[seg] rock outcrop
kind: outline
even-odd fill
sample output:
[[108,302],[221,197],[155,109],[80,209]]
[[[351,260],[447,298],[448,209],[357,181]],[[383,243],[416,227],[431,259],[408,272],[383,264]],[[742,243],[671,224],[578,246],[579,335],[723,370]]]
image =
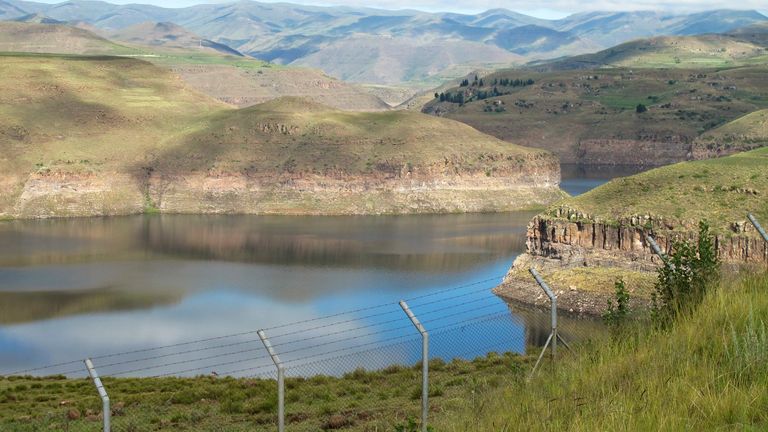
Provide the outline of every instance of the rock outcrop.
[[[646,238],[651,235],[664,252],[669,252],[675,240],[695,241],[697,237],[697,227],[667,218],[650,215],[639,215],[608,222],[566,207],[559,207],[545,214],[538,215],[529,223],[526,236],[527,253],[518,257],[502,285],[494,291],[501,296],[515,301],[537,305],[547,305],[549,300],[541,296],[541,291],[527,273],[528,268],[535,267],[544,274],[552,274],[559,271],[585,268],[614,269],[647,274],[651,277],[662,263],[660,257],[653,252]],[[723,264],[735,267],[755,265],[763,266],[768,265],[768,245],[749,222],[733,221],[729,232],[715,234],[714,239],[717,253]],[[593,314],[601,314],[612,295],[610,287],[571,287],[555,286],[562,296],[558,300],[560,308],[574,312]],[[647,297],[634,298],[636,307],[649,304]]]
[[438,213],[507,211],[543,206],[560,199],[564,194],[559,188],[559,166],[554,158],[540,159],[541,155],[535,155],[538,160],[511,161],[509,170],[490,172],[457,171],[443,167],[384,166],[374,167],[369,175],[350,175],[342,171],[319,174],[300,172],[278,174],[236,173],[213,171],[206,172],[168,173],[158,170],[130,174],[122,172],[92,173],[35,173],[26,178],[7,179],[14,184],[14,194],[2,194],[4,201],[0,203],[0,216],[8,218],[30,218],[121,215],[147,212],[215,214],[276,214],[311,215]]

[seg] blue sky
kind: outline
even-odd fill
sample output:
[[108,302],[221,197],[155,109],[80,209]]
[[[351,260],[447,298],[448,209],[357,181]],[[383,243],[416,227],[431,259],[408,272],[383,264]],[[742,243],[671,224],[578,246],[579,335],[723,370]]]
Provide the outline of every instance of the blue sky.
[[[286,2],[327,6],[341,5],[390,9],[402,9],[406,8],[430,11],[444,11],[474,13],[494,8],[504,8],[542,18],[554,19],[563,17],[573,13],[598,10],[658,10],[680,12],[688,12],[715,9],[755,9],[768,16],[768,7],[765,0],[741,0],[737,2],[721,0],[636,0],[630,3],[623,0],[594,0],[587,2],[580,0],[552,0],[545,2],[534,0],[370,0],[282,0]],[[122,4],[134,3],[151,4],[164,7],[182,7],[204,3],[230,3],[234,0],[110,0],[109,3]],[[62,0],[36,0],[48,3],[58,3]],[[266,3],[270,0],[260,0]]]

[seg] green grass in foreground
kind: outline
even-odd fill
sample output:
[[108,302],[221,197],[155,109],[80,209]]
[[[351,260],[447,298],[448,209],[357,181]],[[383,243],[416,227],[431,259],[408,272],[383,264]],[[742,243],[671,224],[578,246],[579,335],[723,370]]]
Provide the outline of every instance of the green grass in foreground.
[[764,319],[768,314],[768,273],[724,282],[717,292],[711,293],[693,315],[682,319],[667,333],[638,327],[604,345],[585,348],[574,356],[566,358],[556,372],[543,371],[529,383],[493,390],[436,419],[435,431],[511,431],[515,430],[592,431],[672,431],[693,430],[704,431],[725,430],[768,431],[768,333]]
[[[271,380],[198,377],[186,378],[103,379],[117,413],[112,420],[114,431],[170,431],[275,430],[277,399],[275,382]],[[288,378],[286,382],[286,414],[288,429],[292,431],[317,431],[325,428],[361,431],[393,431],[396,426],[420,415],[421,378],[420,365],[412,367],[394,366],[379,372],[356,371],[341,377],[316,376],[308,379]],[[49,430],[97,430],[101,405],[91,382],[85,379],[13,377],[0,379],[0,430],[5,432]],[[438,360],[430,361],[430,406],[433,413],[455,410],[490,389],[519,385],[528,367],[528,358],[511,354],[499,355],[493,353],[471,361],[455,360],[448,363]],[[66,420],[70,410],[75,410],[80,418],[74,420]]]

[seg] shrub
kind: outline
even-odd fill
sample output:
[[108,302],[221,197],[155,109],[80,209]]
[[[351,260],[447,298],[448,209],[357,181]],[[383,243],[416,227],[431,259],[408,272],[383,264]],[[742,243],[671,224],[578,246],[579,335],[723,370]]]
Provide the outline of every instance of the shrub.
[[700,222],[698,240],[694,245],[687,241],[674,241],[672,248],[672,252],[658,272],[658,279],[655,285],[655,291],[652,295],[652,318],[662,328],[669,326],[679,314],[692,311],[701,303],[709,286],[719,278],[719,261],[716,255],[713,238],[709,230],[709,225],[705,222]]
[[630,311],[629,304],[630,296],[626,288],[625,282],[621,279],[620,279],[615,282],[615,306],[613,298],[607,301],[608,306],[602,317],[605,323],[616,330],[624,326]]

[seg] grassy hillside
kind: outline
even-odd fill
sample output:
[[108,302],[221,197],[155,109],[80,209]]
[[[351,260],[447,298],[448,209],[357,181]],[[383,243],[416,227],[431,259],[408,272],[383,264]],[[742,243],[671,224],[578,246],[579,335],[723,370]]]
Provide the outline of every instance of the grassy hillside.
[[[96,57],[5,54],[0,65],[0,144],[3,148],[3,172],[23,174],[35,171],[60,169],[77,172],[112,169],[128,161],[141,160],[147,153],[167,145],[179,136],[205,126],[204,118],[213,112],[226,110],[226,106],[189,89],[173,75],[145,61],[116,57]],[[130,143],[131,152],[127,152],[115,143]]]
[[[455,102],[434,100],[425,106],[424,111],[464,122],[494,136],[524,145],[547,149],[558,154],[563,162],[659,165],[689,159],[693,142],[702,134],[752,112],[768,107],[768,90],[764,80],[768,65],[724,69],[624,69],[616,68],[547,72],[527,70],[504,70],[483,77],[482,83],[470,80],[468,86],[454,88],[445,92]],[[513,86],[515,80],[534,83],[529,85]],[[643,105],[647,111],[637,112],[637,105]],[[464,98],[464,103],[455,103],[457,97]]]
[[[540,204],[558,197],[556,161],[547,153],[510,144],[481,133],[460,123],[411,112],[349,113],[297,98],[287,98],[241,110],[233,109],[192,90],[173,74],[146,61],[117,57],[90,57],[32,54],[4,55],[0,67],[0,163],[5,191],[0,198],[0,212],[9,215],[63,215],[133,213],[158,204],[169,194],[177,200],[170,211],[207,212],[285,212],[284,208],[255,209],[264,203],[294,202],[291,212],[321,211],[321,204],[344,214],[329,199],[343,199],[343,206],[372,205],[385,208],[392,199],[387,181],[404,182],[398,187],[409,188],[410,181],[431,182],[449,177],[453,179],[445,191],[472,186],[477,204],[495,202],[502,206]],[[336,179],[338,187],[352,188],[347,181],[354,177],[361,195],[345,197],[338,193],[330,198],[313,189],[321,178]],[[514,195],[516,185],[534,188],[517,203],[508,196],[493,196],[499,187]],[[419,199],[397,196],[398,211],[406,212],[421,208]],[[436,204],[461,206],[463,200],[448,195],[431,199]],[[167,180],[168,176],[193,176],[197,185]],[[370,204],[360,201],[367,191],[382,188]],[[537,199],[538,184],[550,189]],[[279,191],[296,187],[287,197]],[[294,186],[298,180],[307,182],[305,186]]]
[[606,221],[613,221],[635,215],[651,215],[662,216],[666,219],[685,221],[688,226],[700,220],[709,220],[717,231],[728,231],[733,222],[746,220],[746,212],[752,212],[760,219],[768,221],[768,208],[765,197],[768,192],[768,147],[717,159],[681,163],[659,168],[629,177],[616,179],[583,195],[566,200],[562,203]]
[[113,35],[123,42],[117,44],[86,29],[60,24],[43,24],[31,22],[0,22],[0,52],[53,53],[79,55],[112,55],[141,58],[175,73],[182,77],[189,86],[224,102],[240,107],[250,106],[283,96],[305,96],[319,102],[344,109],[369,111],[386,110],[389,106],[366,89],[331,78],[317,70],[298,67],[285,67],[243,56],[227,47],[208,40],[202,41],[195,35],[181,27],[170,24],[146,23],[122,30]]
[[749,41],[749,37],[740,37],[734,34],[723,35],[717,34],[696,36],[658,37],[632,41],[595,53],[571,57],[564,60],[543,64],[537,67],[546,70],[587,69],[597,67],[652,68],[719,68],[768,63],[768,45],[758,40]]
[[728,154],[734,151],[745,150],[759,147],[768,146],[768,110],[764,109],[746,115],[713,130],[706,132],[697,139],[695,151],[706,156]]
[[206,51],[217,53],[242,57],[241,53],[225,45],[211,41],[193,33],[180,26],[170,23],[159,23],[147,22],[139,24],[110,33],[110,38],[128,43],[160,47],[167,49],[174,49]]
[[110,41],[86,30],[59,24],[44,24],[21,22],[6,22],[0,21],[0,52],[20,52],[97,55],[134,55],[141,54],[141,50],[117,44]]
[[768,354],[768,332],[764,318],[768,312],[768,276],[764,274],[746,275],[739,279],[723,282],[716,293],[710,295],[693,315],[678,323],[667,333],[640,326],[617,338],[612,344],[582,348],[576,355],[566,355],[555,372],[544,369],[529,383],[492,390],[464,403],[463,407],[436,418],[435,429],[443,431],[529,430],[534,431],[564,430],[577,431],[613,430],[619,431],[736,430],[755,431],[768,429],[768,416],[764,408],[768,402],[768,369],[764,360]]
[[[178,151],[161,157],[158,161],[159,165],[180,163],[187,169],[211,168],[200,163],[215,164],[217,169],[228,171],[248,170],[257,173],[286,172],[311,174],[340,172],[352,175],[395,170],[408,166],[417,170],[450,163],[461,172],[483,172],[508,169],[510,159],[522,162],[531,156],[544,155],[541,151],[510,144],[480,133],[464,124],[406,111],[395,111],[383,113],[355,113],[336,110],[299,98],[284,98],[236,111],[225,111],[211,117],[209,126],[203,131],[185,138]],[[191,150],[201,156],[193,160],[186,156]]]

